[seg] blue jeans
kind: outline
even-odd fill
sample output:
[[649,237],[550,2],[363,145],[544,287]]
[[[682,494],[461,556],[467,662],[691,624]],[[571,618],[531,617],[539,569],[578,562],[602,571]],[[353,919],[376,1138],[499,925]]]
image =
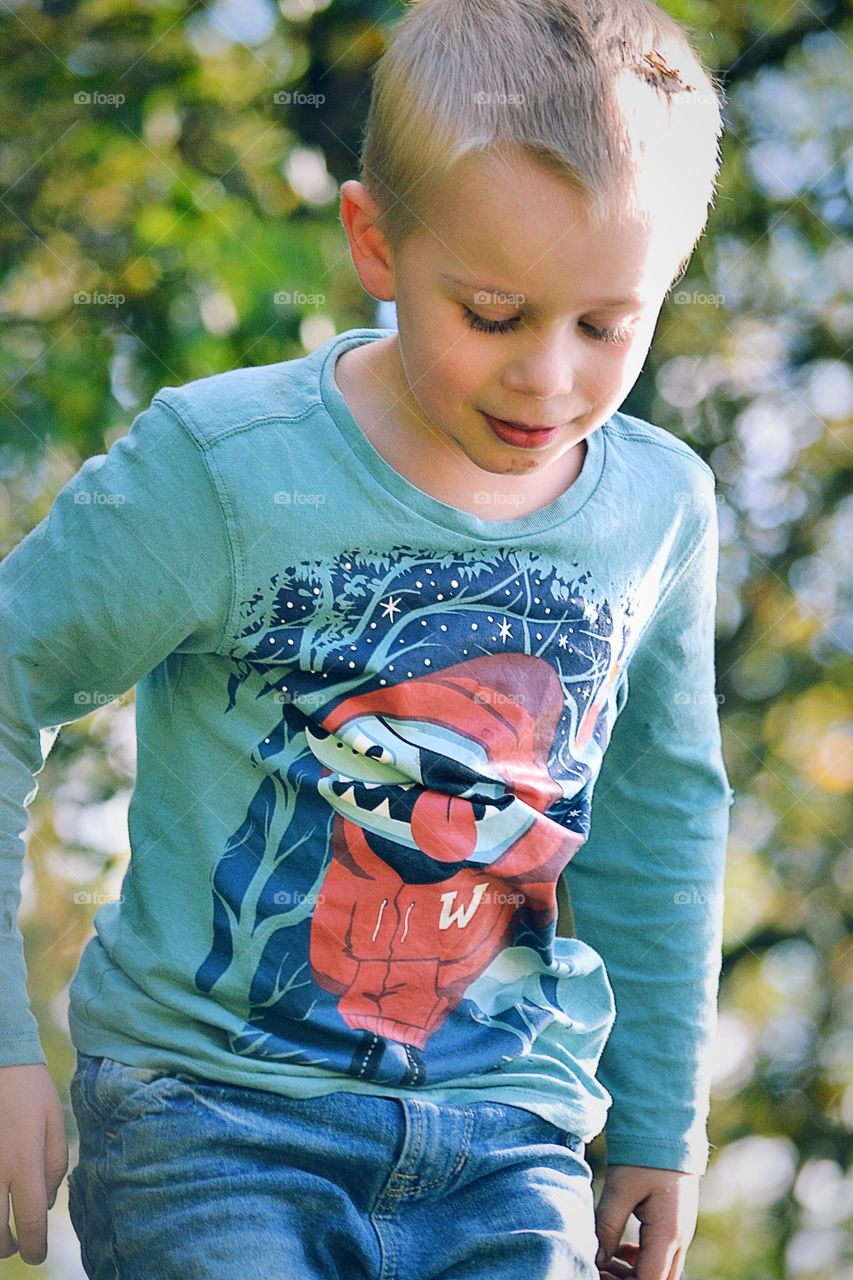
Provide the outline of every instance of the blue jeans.
[[581,1139],[516,1106],[494,1103],[455,1105],[340,1092],[313,1099],[294,1100],[263,1090],[223,1084],[192,1075],[137,1068],[79,1052],[69,1091],[80,1138],[79,1159],[69,1178],[69,1208],[87,1276],[101,1280],[520,1280],[598,1280],[591,1173]]

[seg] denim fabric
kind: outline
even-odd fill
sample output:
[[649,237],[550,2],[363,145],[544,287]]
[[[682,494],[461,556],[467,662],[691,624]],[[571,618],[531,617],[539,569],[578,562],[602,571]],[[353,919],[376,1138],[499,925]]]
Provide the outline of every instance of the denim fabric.
[[69,1177],[70,1212],[87,1276],[99,1280],[421,1280],[598,1280],[591,1173],[581,1139],[514,1105],[485,1102],[441,1106],[428,1101],[339,1092],[312,1099],[297,1099],[184,1074],[139,1068],[79,1052],[70,1095],[80,1138],[79,1159]]

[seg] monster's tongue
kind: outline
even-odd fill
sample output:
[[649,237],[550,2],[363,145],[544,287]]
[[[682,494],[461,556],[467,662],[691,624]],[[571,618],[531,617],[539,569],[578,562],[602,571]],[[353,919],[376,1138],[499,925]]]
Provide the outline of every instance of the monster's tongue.
[[477,841],[476,822],[471,801],[425,789],[415,802],[411,822],[412,834],[418,846],[423,852],[440,861],[455,862],[464,860],[473,852]]

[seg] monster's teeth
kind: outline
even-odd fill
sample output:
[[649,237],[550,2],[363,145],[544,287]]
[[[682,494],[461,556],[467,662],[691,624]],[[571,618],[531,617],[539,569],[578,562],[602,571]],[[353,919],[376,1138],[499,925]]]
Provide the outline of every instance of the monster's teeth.
[[389,802],[386,796],[373,812],[380,814],[390,819],[391,815],[390,814]]
[[355,806],[357,802],[355,796],[354,786],[350,785],[345,791],[340,794],[340,798]]

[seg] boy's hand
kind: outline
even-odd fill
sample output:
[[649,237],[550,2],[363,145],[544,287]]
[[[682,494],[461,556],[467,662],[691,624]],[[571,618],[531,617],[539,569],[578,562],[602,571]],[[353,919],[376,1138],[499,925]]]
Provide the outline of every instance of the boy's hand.
[[[694,1234],[697,1220],[700,1176],[673,1170],[626,1165],[612,1165],[608,1169],[603,1190],[596,1211],[596,1230],[601,1247],[596,1259],[603,1280],[626,1280],[630,1276],[640,1280],[681,1280],[687,1251]],[[620,1243],[627,1220],[632,1213],[640,1220],[640,1244]]]
[[[0,1066],[0,1260],[19,1251],[22,1261],[31,1265],[43,1262],[47,1254],[47,1210],[53,1206],[58,1188],[68,1168],[68,1147],[62,1103],[45,1064]],[[9,1206],[11,1196],[17,1240],[10,1230]]]

